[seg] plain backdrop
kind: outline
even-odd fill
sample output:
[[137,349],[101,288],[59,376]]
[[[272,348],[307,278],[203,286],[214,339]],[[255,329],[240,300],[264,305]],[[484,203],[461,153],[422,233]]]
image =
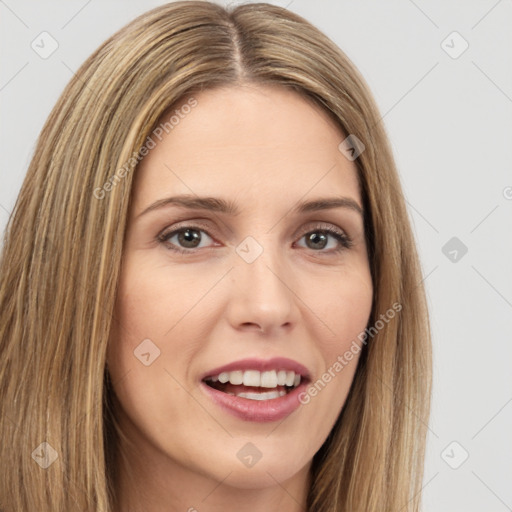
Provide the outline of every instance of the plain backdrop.
[[[272,2],[300,14],[322,30],[351,58],[366,79],[379,106],[393,147],[419,248],[431,314],[434,348],[434,388],[424,485],[424,508],[426,512],[504,512],[512,509],[512,354],[511,342],[512,318],[512,0],[454,1],[389,0],[385,2],[361,0],[322,1],[288,0]],[[164,3],[157,0],[44,0],[0,0],[0,151],[0,227],[3,231],[22,183],[42,125],[73,72],[112,33],[143,12]],[[45,36],[45,49],[59,45],[46,59],[32,48]]]

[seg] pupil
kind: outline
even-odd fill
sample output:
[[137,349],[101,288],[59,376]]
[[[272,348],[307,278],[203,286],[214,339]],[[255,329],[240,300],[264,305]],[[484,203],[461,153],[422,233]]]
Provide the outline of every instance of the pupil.
[[178,235],[180,243],[184,243],[186,247],[190,248],[194,248],[199,244],[200,240],[200,236],[197,231],[188,229],[187,229]]
[[309,241],[313,242],[313,244],[317,244],[320,239],[321,244],[320,244],[322,249],[323,247],[324,249],[327,238],[324,233],[318,236],[318,235],[314,233],[309,235],[308,240]]

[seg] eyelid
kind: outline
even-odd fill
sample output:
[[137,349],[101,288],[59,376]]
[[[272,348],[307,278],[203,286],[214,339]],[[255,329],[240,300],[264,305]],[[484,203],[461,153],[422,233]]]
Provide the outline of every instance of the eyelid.
[[345,230],[336,225],[331,222],[325,221],[309,221],[304,225],[295,233],[296,237],[299,233],[303,233],[302,236],[308,233],[308,230],[332,230],[337,232],[340,234],[349,237]]

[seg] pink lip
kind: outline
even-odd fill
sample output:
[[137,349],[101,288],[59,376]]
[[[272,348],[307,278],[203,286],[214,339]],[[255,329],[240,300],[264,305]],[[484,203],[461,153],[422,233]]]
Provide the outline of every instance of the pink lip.
[[301,382],[298,387],[294,389],[284,396],[275,399],[258,401],[235,396],[217,390],[202,382],[200,386],[204,393],[225,411],[245,421],[260,422],[270,422],[280,420],[288,416],[300,406],[299,395],[307,388],[307,382]]
[[256,370],[262,372],[272,370],[282,370],[293,371],[297,374],[299,374],[304,378],[309,379],[309,371],[305,366],[291,359],[281,357],[277,357],[268,360],[256,359],[245,359],[233,362],[220,367],[215,368],[203,374],[200,378],[202,380],[207,377],[217,375],[223,372],[227,372],[239,370]]
[[[209,371],[202,376],[200,386],[204,393],[225,411],[245,421],[260,422],[270,422],[280,420],[288,416],[300,406],[299,396],[306,388],[310,379],[308,369],[300,363],[287,358],[278,357],[269,360],[253,359],[247,359],[236,361]],[[300,385],[292,390],[284,396],[274,399],[258,401],[230,395],[209,386],[202,380],[207,377],[217,375],[223,372],[252,369],[260,371],[277,370],[293,371],[302,377]]]

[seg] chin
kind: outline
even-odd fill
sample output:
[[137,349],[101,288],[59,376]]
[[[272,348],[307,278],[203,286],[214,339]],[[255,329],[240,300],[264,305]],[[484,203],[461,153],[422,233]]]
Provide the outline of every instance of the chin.
[[[241,451],[237,444],[236,451],[226,450],[225,445],[220,448],[221,453],[207,467],[208,474],[216,480],[239,489],[264,489],[287,481],[302,471],[307,471],[308,461],[304,461],[303,454],[296,450],[287,450],[286,453],[267,444],[258,455],[254,447],[249,445],[249,440]],[[253,460],[248,456],[244,463],[246,454],[253,454]],[[258,442],[259,446],[263,446],[264,442]],[[215,474],[211,474],[214,467]]]
[[259,490],[275,486],[283,483],[289,480],[299,472],[301,468],[292,468],[281,461],[279,464],[277,461],[265,464],[261,461],[251,468],[245,468],[237,467],[233,468],[231,474],[224,481],[224,483],[233,487],[246,490]]

